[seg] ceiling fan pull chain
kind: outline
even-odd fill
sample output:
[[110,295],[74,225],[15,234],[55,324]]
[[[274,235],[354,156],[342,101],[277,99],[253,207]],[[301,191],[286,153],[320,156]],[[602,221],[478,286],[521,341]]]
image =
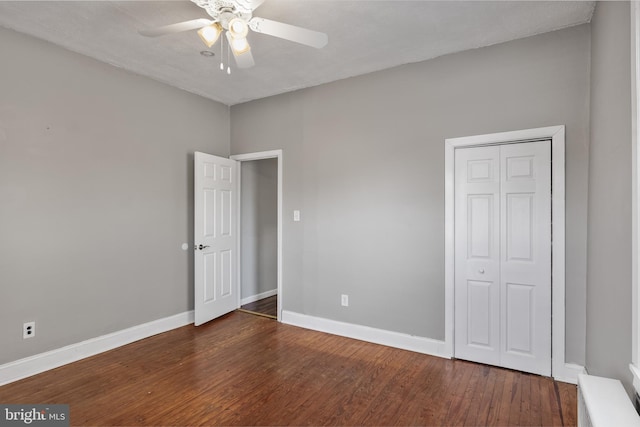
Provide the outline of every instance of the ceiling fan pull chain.
[[224,37],[220,37],[220,70],[223,71],[224,69],[224,64],[223,60],[224,56],[223,57],[224,52],[223,47],[224,41]]
[[231,74],[230,63],[230,47],[228,42],[227,45],[227,74],[229,75]]

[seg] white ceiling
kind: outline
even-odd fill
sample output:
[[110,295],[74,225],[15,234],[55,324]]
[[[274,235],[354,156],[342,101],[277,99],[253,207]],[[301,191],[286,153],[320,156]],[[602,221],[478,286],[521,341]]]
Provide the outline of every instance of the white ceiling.
[[208,18],[206,12],[187,0],[172,1],[0,1],[0,25],[46,40],[71,50],[226,104],[230,105],[396,66],[425,60],[446,54],[494,44],[590,22],[595,3],[583,1],[464,1],[268,0],[255,11],[254,15],[328,33],[329,45],[319,50],[261,34],[250,33],[248,37],[256,65],[249,69],[232,68],[231,76],[219,70],[220,54],[219,43],[210,48],[216,55],[209,59],[199,53],[206,49],[194,31],[151,38],[140,36],[138,30],[199,18]]

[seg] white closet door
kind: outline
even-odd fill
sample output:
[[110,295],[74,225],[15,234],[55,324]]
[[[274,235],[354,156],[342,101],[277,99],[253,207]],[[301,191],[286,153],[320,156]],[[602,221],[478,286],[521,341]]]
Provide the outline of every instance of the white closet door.
[[501,333],[502,339],[501,366],[547,376],[551,375],[551,145],[549,141],[536,142],[501,146],[500,156],[501,170],[501,274],[500,282],[501,298]]
[[500,156],[499,146],[456,150],[455,161],[456,182],[455,187],[455,357],[495,365],[500,365],[500,291],[500,243],[499,239],[500,225],[500,174],[499,170]]
[[464,149],[456,149],[455,248],[455,357],[545,375],[551,375],[551,162],[549,141],[536,142]]

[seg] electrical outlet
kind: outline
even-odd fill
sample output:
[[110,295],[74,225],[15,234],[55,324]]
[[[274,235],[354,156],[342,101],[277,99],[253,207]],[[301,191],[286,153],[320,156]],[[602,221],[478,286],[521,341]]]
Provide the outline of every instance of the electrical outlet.
[[27,322],[23,324],[23,339],[31,338],[35,336],[35,321],[31,322]]
[[349,296],[344,294],[342,294],[341,297],[341,305],[346,307],[349,306]]

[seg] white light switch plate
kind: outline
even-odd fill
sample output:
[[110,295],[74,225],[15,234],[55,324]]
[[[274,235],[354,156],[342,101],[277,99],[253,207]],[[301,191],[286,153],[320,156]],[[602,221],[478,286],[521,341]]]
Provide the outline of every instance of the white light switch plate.
[[296,221],[300,221],[300,211],[298,210],[294,210],[293,213],[293,220]]

